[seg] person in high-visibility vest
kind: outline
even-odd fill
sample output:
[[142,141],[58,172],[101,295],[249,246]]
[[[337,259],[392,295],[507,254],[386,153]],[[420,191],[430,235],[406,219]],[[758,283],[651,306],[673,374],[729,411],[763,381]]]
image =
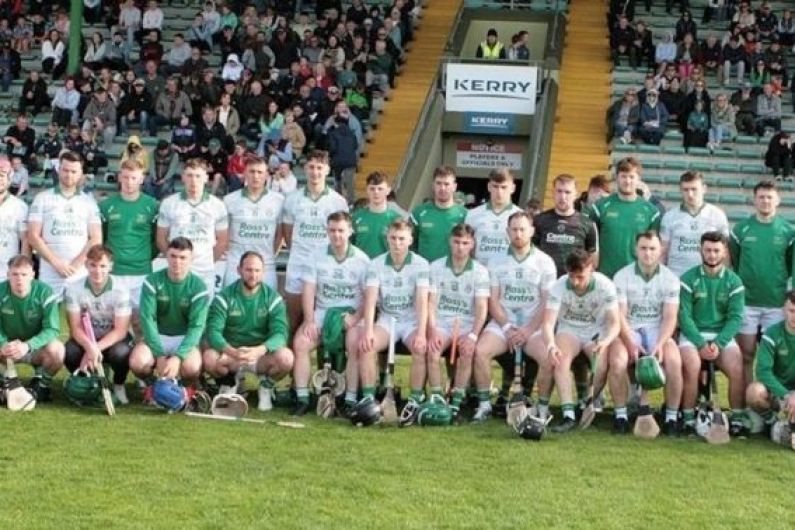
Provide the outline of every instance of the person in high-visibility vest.
[[487,31],[486,40],[479,45],[476,54],[476,58],[493,59],[507,59],[504,43],[498,41],[498,35],[496,29],[492,28]]

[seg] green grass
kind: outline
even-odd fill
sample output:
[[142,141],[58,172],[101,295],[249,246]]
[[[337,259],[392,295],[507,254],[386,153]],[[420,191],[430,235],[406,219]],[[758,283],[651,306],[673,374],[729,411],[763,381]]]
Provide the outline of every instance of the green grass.
[[[715,447],[694,439],[658,439],[652,442],[609,434],[610,416],[602,413],[591,430],[563,436],[549,434],[540,444],[521,440],[500,419],[483,426],[436,428],[355,428],[345,421],[305,417],[306,429],[296,430],[269,425],[217,422],[172,415],[139,406],[120,407],[116,418],[107,418],[101,409],[78,409],[62,401],[59,393],[55,403],[43,405],[30,413],[0,412],[2,496],[0,524],[3,528],[192,527],[365,528],[489,528],[568,527],[596,528],[643,527],[789,527],[795,454],[760,437]],[[264,417],[287,418],[286,412],[278,410]],[[250,417],[263,417],[255,410]]]

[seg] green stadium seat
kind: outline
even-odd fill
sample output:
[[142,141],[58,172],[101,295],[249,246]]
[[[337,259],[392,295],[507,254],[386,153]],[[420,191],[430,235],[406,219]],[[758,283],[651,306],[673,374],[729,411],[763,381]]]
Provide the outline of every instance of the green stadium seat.
[[732,158],[735,156],[735,152],[730,149],[723,148],[715,150],[712,154],[712,156],[718,158]]
[[663,197],[665,200],[679,202],[682,200],[681,192],[677,190],[673,190],[671,191],[667,191],[663,193]]
[[706,185],[711,186],[717,186],[719,178],[715,175],[711,174],[706,174],[708,175],[704,175],[704,181]]
[[720,202],[725,204],[734,205],[745,205],[747,202],[747,194],[729,193],[724,193],[720,195]]
[[667,140],[672,140],[681,141],[683,138],[683,134],[677,129],[669,129],[666,131],[665,138]]
[[736,156],[740,158],[755,159],[759,159],[761,154],[757,151],[744,149],[740,149],[736,151]]
[[716,192],[708,192],[706,193],[705,194],[705,199],[707,202],[714,203],[718,202],[720,198],[719,194]]
[[667,176],[656,174],[649,175],[643,175],[643,181],[649,184],[665,184],[667,180]]
[[717,181],[719,186],[725,187],[736,188],[741,188],[743,185],[743,179],[736,177],[718,177]]
[[765,166],[761,164],[742,164],[740,167],[740,172],[750,174],[762,174],[766,172]]
[[662,151],[659,145],[653,145],[641,144],[637,146],[638,153],[647,153],[658,154]]
[[685,155],[686,153],[684,147],[680,146],[664,146],[663,148],[663,152],[667,154],[676,155]]
[[738,135],[735,139],[734,141],[738,144],[757,144],[758,142],[757,137],[755,136]]
[[716,172],[727,173],[736,173],[740,171],[740,167],[736,164],[730,163],[717,163],[714,168]]
[[648,159],[643,159],[642,162],[643,167],[648,168],[654,169],[658,169],[663,167],[663,161],[659,159],[653,158]]
[[746,210],[730,210],[726,212],[728,219],[731,223],[735,223],[741,221],[745,219],[749,216],[750,212]]
[[662,166],[666,169],[673,169],[682,171],[686,170],[688,166],[688,162],[683,160],[679,160],[673,159],[675,160],[665,160]]
[[693,156],[710,156],[710,152],[709,150],[705,148],[695,147],[690,147],[687,153]]
[[692,170],[704,172],[710,171],[712,169],[712,165],[710,162],[700,161],[690,161],[688,167]]
[[790,194],[783,194],[781,197],[781,205],[785,207],[795,207],[795,197]]
[[629,143],[626,144],[620,141],[613,144],[612,148],[613,152],[628,153],[633,153],[637,150],[637,146],[635,144]]

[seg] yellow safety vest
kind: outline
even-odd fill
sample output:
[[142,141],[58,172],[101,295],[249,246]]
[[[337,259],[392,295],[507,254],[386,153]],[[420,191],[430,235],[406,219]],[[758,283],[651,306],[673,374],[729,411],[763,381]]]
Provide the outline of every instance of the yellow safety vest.
[[493,48],[488,45],[487,41],[483,41],[480,46],[482,51],[482,55],[484,59],[500,59],[500,54],[503,48],[503,44],[499,41],[495,43]]

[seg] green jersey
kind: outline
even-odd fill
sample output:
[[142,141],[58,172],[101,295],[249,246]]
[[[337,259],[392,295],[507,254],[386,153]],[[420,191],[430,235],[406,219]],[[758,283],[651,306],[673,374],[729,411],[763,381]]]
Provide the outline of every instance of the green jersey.
[[754,370],[756,380],[762,383],[772,395],[779,399],[783,399],[789,392],[795,390],[795,332],[789,331],[786,326],[786,322],[782,321],[769,327],[765,330],[756,352]]
[[20,298],[13,294],[8,281],[0,282],[0,347],[12,341],[17,340],[26,342],[32,351],[36,351],[58,337],[60,332],[60,323],[57,299],[51,288],[44,283],[33,279],[28,296]]
[[588,212],[589,217],[593,220],[599,230],[600,247],[610,250],[600,253],[599,259],[599,271],[610,278],[619,270],[635,260],[635,239],[638,234],[651,229],[659,230],[661,218],[659,210],[650,202],[640,197],[631,201],[621,199],[618,194],[613,194],[599,200]]
[[268,352],[273,352],[287,345],[289,329],[285,304],[279,294],[263,282],[257,292],[250,295],[244,294],[241,280],[237,280],[216,295],[210,307],[207,322],[207,339],[211,347],[221,353],[227,346],[238,347],[250,347],[264,345]]
[[745,289],[739,276],[725,267],[715,276],[709,276],[701,265],[687,271],[681,278],[679,317],[679,324],[682,334],[699,349],[708,343],[703,337],[702,332],[717,333],[714,342],[722,349],[732,340],[741,327],[745,305],[744,293]]
[[198,347],[205,325],[209,303],[208,289],[199,276],[189,272],[186,278],[178,282],[171,280],[168,276],[168,269],[163,269],[146,277],[142,286],[140,309],[140,319],[145,343],[152,351],[155,357],[163,356],[164,352],[160,335],[173,336],[185,336],[176,352],[177,356],[184,360],[190,351]]
[[148,195],[142,193],[136,200],[132,201],[125,200],[120,194],[106,199],[99,204],[100,213],[103,227],[103,239],[114,254],[113,267],[112,273],[118,275],[140,276],[152,273],[151,260],[156,255],[154,242],[155,226],[159,206],[157,201]]
[[461,205],[455,204],[447,208],[440,208],[432,202],[419,205],[412,211],[410,219],[414,227],[414,244],[419,255],[431,262],[448,255],[449,251],[448,241],[450,236],[451,229],[457,224],[464,222],[468,211]]
[[771,308],[778,308],[784,305],[784,295],[790,273],[788,265],[791,258],[793,237],[795,237],[795,230],[789,222],[776,215],[769,224],[760,222],[754,214],[734,226],[730,233],[729,246],[734,269],[746,286],[746,302],[748,306]]
[[354,231],[353,242],[355,246],[365,252],[371,259],[388,251],[387,242],[387,234],[388,226],[394,221],[401,218],[400,214],[394,210],[388,208],[383,212],[374,212],[367,206],[357,209],[352,213],[353,227]]

